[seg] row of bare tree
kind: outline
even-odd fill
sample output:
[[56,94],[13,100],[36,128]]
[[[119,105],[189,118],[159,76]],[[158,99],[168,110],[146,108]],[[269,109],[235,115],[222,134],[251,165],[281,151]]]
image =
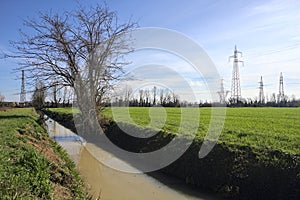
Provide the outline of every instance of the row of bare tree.
[[127,87],[125,89],[123,93],[118,95],[117,95],[111,99],[111,101],[110,105],[113,106],[141,106],[146,107],[159,105],[167,107],[176,107],[180,106],[180,103],[179,96],[175,94],[175,92],[168,89],[160,88],[159,88],[155,86],[151,89],[148,88],[144,89],[140,89],[136,92],[134,93],[131,88]]

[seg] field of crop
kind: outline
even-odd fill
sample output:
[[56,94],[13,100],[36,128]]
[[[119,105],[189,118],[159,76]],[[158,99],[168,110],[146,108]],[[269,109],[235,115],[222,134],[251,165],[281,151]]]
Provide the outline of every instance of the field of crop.
[[[300,154],[300,108],[227,108],[225,121],[222,132],[219,139],[219,142],[249,146],[259,148],[268,148],[276,150],[281,150],[293,154]],[[169,132],[176,133],[178,132],[180,126],[188,127],[188,123],[196,121],[195,112],[196,111],[200,113],[199,127],[196,134],[203,139],[208,129],[211,117],[211,108],[181,108],[165,108],[166,114],[167,114],[166,121],[162,129]],[[150,125],[156,127],[155,120],[161,118],[158,116],[163,114],[160,108],[147,108],[133,107],[129,108],[130,118],[128,116],[128,108],[118,107],[113,109],[109,108],[104,111],[104,115],[115,118],[113,120],[129,123],[134,123],[140,126],[146,127]],[[191,113],[186,123],[181,121],[182,112]],[[150,121],[149,112],[149,110],[154,119],[154,123]],[[189,132],[188,128],[184,128],[184,132]],[[154,110],[158,109],[158,113]]]
[[[252,146],[250,147],[278,150],[293,154],[300,155],[300,108],[227,108],[224,126],[218,142],[230,144],[235,144],[243,146]],[[181,132],[187,134],[195,134],[202,139],[206,134],[210,124],[211,118],[211,108],[162,108],[132,107],[128,108],[122,107],[116,107],[112,108],[106,108],[103,112],[104,115],[111,118],[117,122],[121,122],[135,124],[142,127],[150,127],[156,129],[161,129],[167,132],[176,133]],[[72,108],[54,108],[53,111],[60,113],[72,113]],[[197,122],[198,127],[194,127]],[[184,116],[184,120],[180,119]],[[196,117],[199,113],[199,118]]]

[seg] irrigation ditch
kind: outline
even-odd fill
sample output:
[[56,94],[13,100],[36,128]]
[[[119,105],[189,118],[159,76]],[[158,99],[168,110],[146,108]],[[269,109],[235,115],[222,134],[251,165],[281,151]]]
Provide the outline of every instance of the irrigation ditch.
[[[207,191],[212,192],[226,199],[300,199],[300,157],[297,155],[292,155],[282,151],[265,148],[261,149],[251,147],[232,144],[218,143],[206,158],[198,159],[198,153],[203,141],[196,137],[191,145],[188,149],[178,160],[166,167],[155,172],[147,173],[152,176],[160,180],[160,174],[178,178],[192,187]],[[150,152],[160,148],[169,142],[175,136],[171,133],[160,132],[149,138],[138,139],[127,134],[122,131],[115,122],[109,119],[102,119],[99,123],[110,140],[119,147],[132,152]],[[70,129],[76,133],[76,129],[74,123],[72,114],[64,113],[60,113],[48,110],[43,110],[44,113],[64,126]],[[140,132],[151,131],[153,130],[138,127],[130,124],[126,124],[133,131]]]

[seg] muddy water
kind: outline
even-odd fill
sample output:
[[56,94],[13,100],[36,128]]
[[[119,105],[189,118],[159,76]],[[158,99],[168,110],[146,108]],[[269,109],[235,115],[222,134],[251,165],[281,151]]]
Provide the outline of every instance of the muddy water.
[[104,158],[109,161],[124,165],[128,165],[124,161],[120,160],[102,149],[90,143],[86,143],[85,140],[70,131],[51,119],[47,119],[46,122],[50,137],[54,139],[65,149],[76,164],[81,174],[87,182],[94,197],[101,196],[101,200],[141,200],[139,199],[148,200],[179,200],[186,199],[190,200],[199,199],[215,199],[197,191],[189,189],[179,181],[160,176],[159,179],[163,180],[164,184],[156,179],[145,174],[134,174],[122,172],[112,169],[104,165],[100,162],[93,155],[101,156],[102,160]]

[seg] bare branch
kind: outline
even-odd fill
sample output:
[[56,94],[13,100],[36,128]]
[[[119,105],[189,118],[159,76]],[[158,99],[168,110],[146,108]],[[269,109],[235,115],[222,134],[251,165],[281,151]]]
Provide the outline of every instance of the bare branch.
[[[61,15],[49,13],[47,14],[39,13],[39,20],[25,20],[24,25],[34,31],[35,35],[30,35],[20,31],[22,38],[20,41],[15,41],[11,42],[14,52],[4,55],[5,57],[14,58],[19,61],[19,67],[15,70],[25,70],[27,75],[27,80],[35,84],[37,80],[42,81],[45,87],[57,87],[57,85],[64,87],[66,86],[74,88],[78,96],[83,94],[94,96],[93,101],[99,105],[105,95],[104,94],[113,87],[113,82],[118,79],[123,72],[122,68],[130,62],[124,61],[124,55],[132,51],[130,47],[130,41],[127,33],[136,27],[136,24],[131,22],[120,24],[116,13],[110,11],[106,5],[102,6],[98,5],[87,10],[80,5],[78,10],[73,12],[65,12]],[[75,80],[80,86],[78,90],[75,87]]]

